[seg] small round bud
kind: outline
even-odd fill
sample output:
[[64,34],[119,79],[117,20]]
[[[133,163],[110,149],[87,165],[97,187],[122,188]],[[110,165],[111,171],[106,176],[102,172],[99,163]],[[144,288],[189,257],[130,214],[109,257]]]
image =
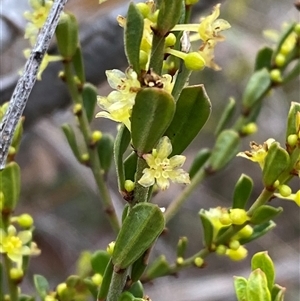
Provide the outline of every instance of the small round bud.
[[235,209],[231,209],[229,214],[232,221],[232,224],[238,225],[242,225],[243,224],[250,219],[247,215],[247,212],[243,209],[237,208],[233,208]]
[[173,33],[169,33],[165,40],[165,46],[168,47],[174,46],[176,42],[176,37]]
[[125,180],[124,187],[127,192],[129,192],[133,191],[135,187],[135,183],[133,181],[129,180]]
[[90,157],[89,158],[89,154],[87,153],[85,153],[81,155],[81,161],[84,163],[88,162]]
[[15,280],[13,281],[18,281],[22,280],[22,279],[24,275],[24,273],[22,269],[18,268],[11,268],[9,272],[10,279]]
[[73,108],[73,111],[74,115],[78,115],[81,114],[82,110],[82,105],[80,104],[75,104]]
[[95,274],[91,277],[92,282],[96,285],[99,286],[102,284],[103,276],[101,274],[97,273]]
[[300,35],[300,23],[297,23],[294,28],[294,32],[298,35]]
[[154,13],[149,15],[148,18],[151,22],[156,23],[157,21],[158,16],[159,12],[159,10],[156,10]]
[[219,221],[220,221],[222,225],[230,225],[232,223],[229,213],[225,212],[227,213],[223,213],[219,219]]
[[62,296],[65,291],[67,288],[67,284],[65,283],[61,283],[57,285],[56,290],[57,294],[60,296]]
[[270,77],[272,81],[276,82],[280,83],[278,82],[282,82],[281,71],[278,69],[274,69],[270,71]]
[[273,185],[274,188],[277,188],[280,184],[279,180],[276,180]]
[[201,257],[196,257],[194,261],[194,265],[195,263],[196,267],[200,267],[199,268],[203,265],[204,261]]
[[233,250],[237,250],[240,246],[240,244],[238,240],[232,240],[231,242],[230,240],[229,247],[229,248]]
[[22,227],[25,228],[29,228],[33,225],[34,221],[32,217],[30,216],[32,215],[26,214],[21,214],[17,219],[18,224]]
[[250,135],[256,133],[258,128],[257,129],[257,124],[253,122],[252,122],[250,123],[249,123],[244,126],[243,125],[242,132],[242,133],[246,135]]
[[101,139],[103,135],[101,131],[94,131],[92,134],[91,141],[92,139],[92,144],[94,144],[101,140]]
[[245,259],[247,256],[248,252],[246,248],[242,246],[240,246],[237,250],[229,249],[227,249],[226,254],[231,260],[235,261],[239,261]]
[[281,196],[285,197],[289,197],[292,193],[292,192],[291,188],[287,185],[283,185],[285,184],[281,185],[278,188],[278,190]]
[[205,61],[204,59],[199,52],[190,52],[192,53],[188,53],[185,58],[184,61],[186,68],[190,70],[202,70],[205,66]]
[[215,252],[217,253],[215,254],[221,255],[225,255],[226,253],[227,247],[224,245],[218,245],[218,247],[217,247]]
[[184,263],[184,259],[182,257],[178,257],[176,260],[176,264],[178,265],[182,265]]
[[286,62],[286,58],[285,55],[284,55],[280,53],[275,57],[275,62],[278,67],[282,67],[285,63]]
[[253,232],[253,228],[249,225],[247,225],[244,227],[237,233],[240,238],[247,238],[251,236]]
[[292,134],[287,137],[287,142],[289,146],[293,147],[297,144],[298,138],[298,136],[296,134]]
[[150,7],[145,3],[139,2],[141,3],[137,3],[136,6],[143,16],[145,18],[149,15],[150,11]]
[[114,250],[115,242],[116,241],[111,241],[113,242],[109,243],[106,249],[107,253],[111,256],[112,256]]

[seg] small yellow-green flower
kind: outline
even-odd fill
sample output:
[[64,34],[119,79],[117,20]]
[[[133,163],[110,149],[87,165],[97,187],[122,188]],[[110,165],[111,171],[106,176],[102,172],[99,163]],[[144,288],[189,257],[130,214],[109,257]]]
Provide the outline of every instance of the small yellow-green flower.
[[43,0],[45,1],[37,0],[30,0],[29,3],[33,10],[32,12],[26,11],[24,14],[25,20],[26,18],[29,22],[25,29],[25,38],[30,40],[31,47],[32,46],[33,46],[36,41],[36,37],[40,29],[41,29],[45,22],[49,14],[51,8],[53,4],[53,0]]
[[143,175],[138,182],[141,186],[148,187],[153,185],[156,183],[160,189],[164,190],[168,188],[170,184],[169,179],[173,182],[188,184],[190,183],[190,179],[188,174],[184,170],[179,168],[184,164],[186,157],[181,155],[176,155],[170,158],[168,158],[172,151],[172,146],[169,138],[164,135],[159,141],[156,149],[153,149],[151,154],[144,154],[143,157],[146,161],[149,167],[143,170]]
[[274,193],[275,196],[281,199],[283,199],[293,201],[300,207],[300,191],[299,189],[296,193],[292,193],[288,196],[285,197],[283,196],[279,193]]
[[0,229],[0,253],[3,253],[7,255],[12,261],[17,263],[18,266],[21,266],[22,262],[22,259],[24,255],[31,255],[31,249],[29,246],[25,245],[30,242],[32,238],[32,234],[31,231],[20,231],[18,234],[16,229],[14,226],[10,225],[7,230],[7,234],[3,229]]
[[124,123],[129,130],[130,128],[130,123],[129,119],[131,115],[132,108],[134,104],[136,95],[139,90],[141,86],[139,81],[138,81],[136,72],[129,68],[125,74],[119,70],[115,69],[105,71],[109,85],[116,91],[112,91],[107,97],[98,96],[98,103],[101,108],[106,111],[100,112],[95,117],[102,117],[110,119],[119,122]]
[[250,144],[250,146],[251,150],[249,151],[241,152],[236,155],[242,157],[258,163],[262,169],[263,169],[266,156],[271,145],[271,144],[275,142],[276,141],[272,138],[269,139],[261,145],[257,144],[257,143],[252,141]]

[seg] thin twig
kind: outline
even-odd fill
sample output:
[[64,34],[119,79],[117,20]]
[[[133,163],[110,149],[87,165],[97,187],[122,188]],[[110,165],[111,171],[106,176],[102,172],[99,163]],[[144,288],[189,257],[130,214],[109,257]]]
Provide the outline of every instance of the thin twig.
[[36,80],[39,67],[47,50],[48,50],[49,46],[59,20],[60,15],[67,1],[68,0],[56,0],[54,3],[47,19],[37,38],[37,41],[25,65],[23,73],[18,81],[14,91],[8,108],[0,125],[0,170],[4,168],[9,149],[16,127],[24,110],[28,99]]

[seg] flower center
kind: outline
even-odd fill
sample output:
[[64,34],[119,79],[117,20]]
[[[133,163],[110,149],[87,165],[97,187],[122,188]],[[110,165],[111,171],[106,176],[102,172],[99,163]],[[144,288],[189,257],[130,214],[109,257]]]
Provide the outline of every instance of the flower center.
[[6,238],[3,240],[3,248],[4,252],[9,253],[14,253],[19,249],[22,247],[22,242],[19,237],[15,236],[11,236]]

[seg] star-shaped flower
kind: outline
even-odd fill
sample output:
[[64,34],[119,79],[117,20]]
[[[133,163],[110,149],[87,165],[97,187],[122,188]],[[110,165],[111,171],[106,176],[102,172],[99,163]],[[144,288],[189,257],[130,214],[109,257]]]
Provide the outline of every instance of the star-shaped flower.
[[190,179],[188,173],[183,170],[179,168],[184,164],[186,157],[181,155],[176,155],[170,158],[168,158],[172,151],[172,146],[170,140],[167,136],[163,136],[159,141],[156,149],[153,149],[151,154],[144,154],[143,157],[146,161],[149,167],[143,170],[143,175],[138,182],[141,185],[145,187],[150,187],[156,183],[160,189],[164,190],[168,188],[170,184],[169,179],[173,182],[188,184],[190,183]]

